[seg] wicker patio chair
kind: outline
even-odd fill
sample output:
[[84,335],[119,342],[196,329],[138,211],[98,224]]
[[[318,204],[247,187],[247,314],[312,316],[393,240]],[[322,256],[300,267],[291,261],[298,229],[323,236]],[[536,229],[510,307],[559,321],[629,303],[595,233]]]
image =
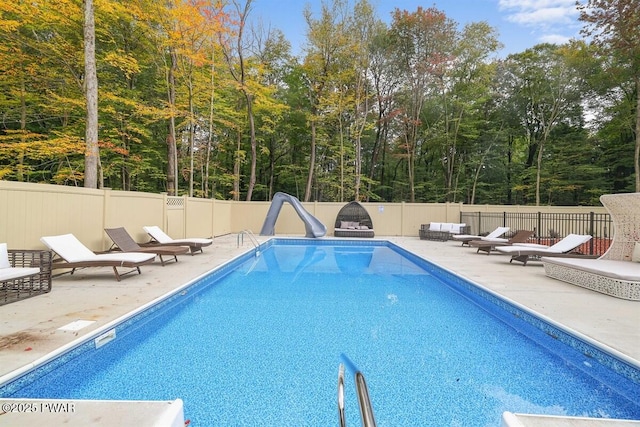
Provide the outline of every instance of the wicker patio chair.
[[375,235],[371,218],[366,210],[361,204],[356,201],[353,201],[342,207],[335,220],[334,237],[341,237],[372,238]]
[[0,249],[3,253],[0,257],[0,298],[0,305],[2,305],[16,301],[50,292],[52,283],[51,278],[51,270],[52,254],[50,251],[13,249],[6,250],[6,246],[3,243],[4,249]]

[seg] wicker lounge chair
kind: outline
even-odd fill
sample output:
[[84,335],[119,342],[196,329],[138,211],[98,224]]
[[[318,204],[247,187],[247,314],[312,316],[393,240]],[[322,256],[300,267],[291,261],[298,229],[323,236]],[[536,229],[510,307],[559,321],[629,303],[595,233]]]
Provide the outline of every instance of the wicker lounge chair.
[[356,201],[352,201],[340,209],[336,218],[334,232],[335,237],[373,238],[375,235],[371,218],[366,210],[361,204]]
[[8,250],[5,242],[0,245],[0,306],[5,304],[41,294],[48,293],[51,289],[51,252],[38,250]]
[[143,228],[150,236],[152,241],[142,246],[152,246],[156,244],[174,246],[188,246],[192,255],[197,252],[202,252],[204,247],[210,246],[213,242],[213,239],[203,238],[194,238],[172,239],[157,226],[144,226]]
[[474,235],[468,234],[460,234],[452,236],[453,240],[462,242],[462,246],[468,245],[470,241],[476,240],[491,239],[495,239],[495,241],[501,241],[506,242],[509,240],[505,238],[499,238],[511,229],[508,227],[498,227],[493,231],[485,236]]
[[569,234],[561,240],[553,245],[545,248],[535,247],[531,245],[517,244],[503,247],[497,246],[496,250],[502,253],[511,255],[510,263],[515,260],[521,262],[525,265],[531,259],[539,259],[542,257],[576,257],[574,256],[587,257],[574,251],[581,245],[589,241],[593,237],[590,235]]
[[162,266],[166,265],[162,255],[173,257],[176,263],[178,260],[177,255],[188,253],[189,249],[189,246],[161,245],[155,245],[143,247],[136,243],[129,233],[125,229],[124,227],[105,229],[106,234],[110,237],[116,248],[123,252],[130,252],[153,253],[159,256]]
[[[66,235],[50,236],[43,237],[39,240],[60,257],[52,261],[52,269],[71,269],[71,275],[77,268],[96,267],[112,267],[117,280],[120,281],[122,276],[136,271],[141,275],[140,266],[154,262],[156,254],[139,253],[135,252],[131,253],[118,253],[114,252],[97,254],[93,252],[84,245],[72,234],[64,234]],[[117,267],[128,268],[132,269],[124,273],[119,273]]]
[[628,193],[626,194],[614,194],[604,195],[599,198],[610,214],[614,224],[614,232],[612,244],[604,254],[597,259],[558,258],[542,257],[546,276],[618,298],[636,301],[640,301],[640,244],[638,240],[640,233],[640,193]]
[[495,239],[484,237],[478,240],[473,240],[467,243],[471,247],[476,247],[477,249],[476,253],[485,252],[489,254],[499,246],[510,246],[516,244],[525,245],[531,247],[547,248],[549,246],[542,245],[530,244],[526,243],[530,237],[534,235],[534,231],[524,230],[518,230],[513,236],[506,241],[502,239]]

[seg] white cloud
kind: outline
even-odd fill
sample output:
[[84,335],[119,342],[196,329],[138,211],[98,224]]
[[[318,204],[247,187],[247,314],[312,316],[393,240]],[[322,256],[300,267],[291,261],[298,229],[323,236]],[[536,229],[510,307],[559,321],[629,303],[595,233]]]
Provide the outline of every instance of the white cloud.
[[499,0],[498,2],[500,10],[509,10],[513,9],[522,11],[525,10],[534,10],[539,9],[560,7],[565,8],[575,8],[575,0]]
[[527,10],[509,14],[507,20],[514,23],[530,26],[536,26],[538,25],[545,26],[553,24],[563,23],[567,24],[573,22],[577,13],[576,8],[554,7],[550,7],[548,8],[542,8]]
[[575,0],[497,0],[500,12],[504,15],[503,19],[514,24],[530,29],[532,37],[540,42],[549,43],[564,44],[577,34],[580,26],[578,22],[579,12],[576,6]]
[[571,37],[566,36],[558,34],[548,34],[540,37],[539,39],[541,43],[548,43],[561,45],[562,44],[568,43],[570,41]]
[[499,10],[505,12],[507,20],[518,24],[534,26],[537,25],[548,25],[556,23],[566,23],[574,21],[578,15],[578,11],[575,4],[575,0],[498,0]]

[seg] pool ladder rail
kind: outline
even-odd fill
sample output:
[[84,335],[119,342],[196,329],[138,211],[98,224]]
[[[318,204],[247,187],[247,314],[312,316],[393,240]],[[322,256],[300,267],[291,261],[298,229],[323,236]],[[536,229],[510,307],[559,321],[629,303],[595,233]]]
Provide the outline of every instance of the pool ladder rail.
[[344,363],[340,363],[338,375],[338,407],[340,427],[346,427],[344,390],[344,381],[345,363],[349,368],[349,370],[353,373],[360,411],[361,421],[363,427],[376,427],[376,423],[371,402],[368,391],[365,378],[361,371],[356,368],[354,364],[350,361],[346,355],[342,354],[341,357]]
[[240,231],[237,236],[237,247],[243,246],[244,242],[244,235],[248,236],[249,240],[253,244],[256,256],[260,256],[260,249],[259,251],[260,244],[256,237],[251,230],[247,229],[243,229],[245,230]]

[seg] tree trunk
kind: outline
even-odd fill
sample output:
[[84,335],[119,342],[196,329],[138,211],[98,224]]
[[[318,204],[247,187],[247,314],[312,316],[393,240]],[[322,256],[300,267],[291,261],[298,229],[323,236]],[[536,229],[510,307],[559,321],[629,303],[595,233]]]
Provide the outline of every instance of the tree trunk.
[[311,145],[308,176],[304,199],[305,202],[309,202],[311,197],[312,185],[315,167],[316,153],[316,125],[315,120],[311,120]]
[[190,72],[188,83],[188,93],[189,115],[189,149],[190,153],[189,188],[189,198],[194,196],[193,190],[194,186],[194,168],[195,128],[195,118],[194,105],[193,96],[194,98],[192,76]]
[[635,80],[636,86],[636,112],[635,135],[635,155],[634,159],[635,179],[635,184],[636,192],[640,192],[640,75],[638,75]]
[[246,201],[251,201],[252,197],[252,193],[255,186],[256,180],[257,149],[257,145],[255,129],[255,122],[254,118],[252,105],[253,99],[251,95],[245,91],[245,95],[247,104],[247,112],[249,121],[250,129],[251,158],[249,183],[247,192]]
[[[209,126],[205,160],[203,182],[203,188],[204,198],[209,198],[209,187],[210,161],[213,144],[213,140],[214,124],[213,124],[215,109],[214,110],[215,92],[215,49],[212,47],[211,70],[211,81],[210,79],[211,89],[209,111]],[[214,196],[212,193],[212,199]]]
[[170,52],[171,64],[168,70],[167,80],[168,98],[170,111],[168,135],[167,136],[167,191],[169,196],[176,196],[178,192],[177,175],[177,153],[176,134],[175,115],[176,87],[175,76],[177,68],[177,57],[175,49],[171,48]]
[[239,129],[237,132],[237,143],[236,156],[234,164],[234,172],[233,195],[233,201],[240,201],[240,176],[241,154],[241,148],[242,134]]
[[98,139],[98,86],[95,53],[95,28],[93,0],[84,0],[84,37],[85,91],[86,107],[85,152],[85,165],[84,186],[88,188],[97,188],[98,174],[98,160],[99,156]]

